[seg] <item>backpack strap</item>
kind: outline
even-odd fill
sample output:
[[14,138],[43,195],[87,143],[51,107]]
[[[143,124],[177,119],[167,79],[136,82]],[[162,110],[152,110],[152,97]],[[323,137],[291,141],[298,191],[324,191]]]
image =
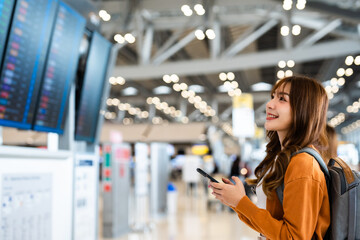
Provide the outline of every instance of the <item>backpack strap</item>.
[[[291,158],[296,155],[304,152],[309,154],[315,158],[319,164],[321,169],[323,172],[327,180],[328,178],[329,180],[330,176],[329,171],[326,164],[319,153],[315,150],[314,149],[309,147],[306,147],[296,152],[291,155]],[[276,189],[277,195],[281,203],[282,206],[283,204],[283,199],[284,183],[283,183]]]
[[356,228],[355,230],[357,223],[356,219],[357,207],[356,209],[357,203],[357,195],[356,188],[354,187],[349,190],[349,220],[348,235],[348,239],[350,240],[354,240],[356,235]]
[[348,231],[348,239],[351,240],[355,240],[357,221],[356,217],[357,209],[357,200],[358,202],[356,188],[360,183],[355,177],[350,167],[340,158],[336,157],[336,158],[331,159],[329,163],[329,166],[334,166],[335,163],[337,163],[343,171],[348,185],[349,203],[349,217],[348,222],[349,220]]

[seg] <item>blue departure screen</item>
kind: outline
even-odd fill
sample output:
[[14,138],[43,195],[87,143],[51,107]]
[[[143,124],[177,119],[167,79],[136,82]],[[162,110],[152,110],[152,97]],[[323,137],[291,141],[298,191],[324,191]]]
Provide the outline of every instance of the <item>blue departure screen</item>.
[[8,30],[14,5],[14,0],[0,0],[0,61],[1,61],[5,47],[6,39],[8,34]]
[[94,142],[97,129],[97,125],[98,121],[102,95],[103,93],[103,88],[108,66],[108,60],[110,55],[111,43],[105,39],[98,33],[94,32],[91,41],[82,87],[79,106],[77,114],[76,125],[75,140]]
[[4,59],[1,71],[0,84],[0,125],[28,129],[31,127],[35,111],[35,107],[37,99],[50,37],[56,11],[58,4],[58,0],[18,0],[16,4],[7,45],[6,47]]
[[60,2],[53,33],[41,89],[36,114],[34,126],[34,130],[61,133],[63,132],[64,124],[67,111],[68,100],[71,86],[75,77],[78,62],[80,42],[85,28],[86,20],[79,14],[64,3]]

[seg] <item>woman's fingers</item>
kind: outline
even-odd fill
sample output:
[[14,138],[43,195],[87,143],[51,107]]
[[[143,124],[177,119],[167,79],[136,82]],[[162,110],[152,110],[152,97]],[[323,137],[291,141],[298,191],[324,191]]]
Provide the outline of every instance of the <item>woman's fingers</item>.
[[222,189],[222,185],[218,183],[212,182],[210,182],[210,186],[214,189],[222,190],[220,189]]
[[229,179],[223,178],[222,177],[222,181],[227,184],[232,184],[233,186],[233,184]]

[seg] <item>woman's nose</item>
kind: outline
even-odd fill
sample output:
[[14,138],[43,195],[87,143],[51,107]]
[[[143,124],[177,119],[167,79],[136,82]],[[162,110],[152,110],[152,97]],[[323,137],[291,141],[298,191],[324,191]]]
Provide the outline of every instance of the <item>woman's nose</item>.
[[274,103],[273,99],[271,99],[267,102],[266,107],[267,108],[273,109],[272,108],[274,107]]

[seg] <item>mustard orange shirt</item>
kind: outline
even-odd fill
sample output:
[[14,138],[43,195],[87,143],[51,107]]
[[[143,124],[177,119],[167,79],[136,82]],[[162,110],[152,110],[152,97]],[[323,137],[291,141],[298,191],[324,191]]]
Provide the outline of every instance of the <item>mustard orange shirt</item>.
[[284,190],[283,207],[274,191],[272,199],[267,198],[267,202],[266,209],[260,209],[246,196],[242,198],[234,209],[237,213],[240,219],[256,231],[260,232],[268,239],[274,240],[295,239],[311,240],[314,234],[318,240],[323,238],[330,224],[330,206],[325,177],[320,167],[315,158],[306,153],[301,153],[292,157],[285,174],[284,181]]

